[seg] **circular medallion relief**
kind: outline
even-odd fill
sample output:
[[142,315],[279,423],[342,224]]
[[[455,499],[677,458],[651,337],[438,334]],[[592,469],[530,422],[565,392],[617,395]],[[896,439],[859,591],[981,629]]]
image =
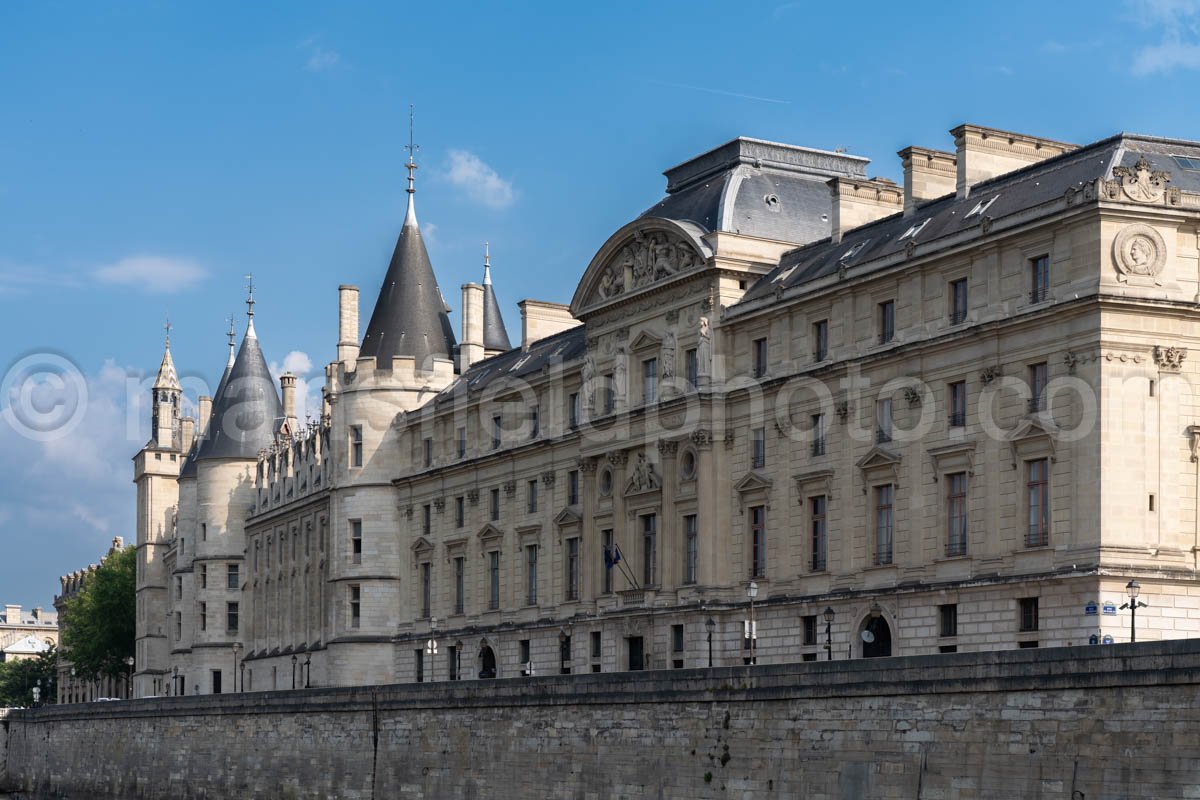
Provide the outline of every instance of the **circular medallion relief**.
[[1122,229],[1115,238],[1113,246],[1113,257],[1119,280],[1126,280],[1130,277],[1156,277],[1161,273],[1165,265],[1167,252],[1164,239],[1154,228],[1144,224],[1133,224]]
[[598,488],[600,495],[606,497],[611,494],[613,486],[613,475],[610,469],[606,468],[601,471],[599,478],[599,483]]
[[689,448],[682,453],[681,460],[681,474],[684,480],[690,480],[694,478],[696,473],[696,456],[695,451]]

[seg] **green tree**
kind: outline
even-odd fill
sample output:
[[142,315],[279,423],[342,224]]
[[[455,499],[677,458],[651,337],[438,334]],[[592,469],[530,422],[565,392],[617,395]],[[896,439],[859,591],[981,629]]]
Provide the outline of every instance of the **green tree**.
[[33,690],[35,686],[40,688],[40,703],[44,704],[56,702],[57,690],[57,652],[53,647],[36,657],[0,663],[0,706],[13,707],[28,707],[34,705]]
[[68,658],[79,676],[123,678],[128,677],[129,669],[124,660],[134,655],[136,602],[136,548],[128,547],[106,557],[94,573],[89,576],[80,591],[65,604],[61,622],[64,657]]

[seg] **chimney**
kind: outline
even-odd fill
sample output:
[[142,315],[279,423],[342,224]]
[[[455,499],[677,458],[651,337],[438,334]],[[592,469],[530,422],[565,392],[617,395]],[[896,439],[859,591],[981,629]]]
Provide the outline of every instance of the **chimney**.
[[480,285],[473,283],[462,284],[462,338],[460,344],[460,371],[465,371],[473,364],[484,358],[483,329],[484,288]]
[[865,179],[844,177],[838,177],[828,181],[832,202],[832,227],[831,236],[834,243],[840,242],[844,232],[900,211],[902,207],[902,192],[894,182],[884,178]]
[[902,162],[904,178],[904,216],[911,216],[918,203],[955,193],[957,182],[957,162],[955,154],[916,146],[911,146],[897,152]]
[[40,621],[42,613],[42,607],[33,607],[31,614],[33,619]]
[[21,605],[6,605],[5,620],[7,624],[20,624],[21,609]]
[[522,324],[522,349],[527,350],[535,342],[579,325],[579,321],[572,316],[568,305],[530,299],[525,299],[518,303],[521,312]]
[[359,291],[356,286],[342,284],[339,288],[339,339],[337,351],[338,362],[354,364],[359,354],[359,316],[358,299]]
[[209,425],[212,405],[212,398],[208,396],[200,396],[198,399],[198,418],[197,423],[199,432],[202,436],[206,432]]
[[284,417],[291,434],[296,432],[296,397],[297,377],[288,371],[280,375],[280,382]]
[[955,140],[957,161],[956,191],[959,198],[968,197],[972,187],[990,179],[1061,154],[1075,150],[1078,146],[1052,140],[973,125],[963,124],[950,131]]
[[182,449],[185,454],[189,452],[195,438],[195,421],[191,416],[181,418],[181,445]]

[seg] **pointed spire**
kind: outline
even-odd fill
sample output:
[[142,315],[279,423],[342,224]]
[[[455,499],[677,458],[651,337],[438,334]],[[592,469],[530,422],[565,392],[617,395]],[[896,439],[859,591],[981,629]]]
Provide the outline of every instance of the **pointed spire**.
[[486,286],[490,286],[492,282],[491,280],[490,265],[490,254],[489,243],[485,241],[484,277],[482,282]]
[[236,336],[234,314],[231,314],[227,320],[229,324],[228,341],[229,352],[226,367],[226,371],[231,369],[235,360]]
[[256,338],[253,321],[255,300],[254,299],[254,286],[252,273],[248,273],[245,277],[247,281],[247,285],[248,295],[246,300],[248,321],[246,335],[247,338]]
[[408,161],[405,168],[408,172],[408,185],[407,189],[408,197],[407,209],[404,224],[406,226],[410,225],[417,226],[415,212],[415,178],[414,174],[418,167],[414,160],[415,152],[421,148],[414,141],[414,123],[415,113],[414,106],[410,103],[410,140],[406,148],[409,152]]
[[490,265],[490,245],[485,241],[484,277],[483,282],[483,344],[485,353],[495,353],[508,351],[511,346],[491,280]]
[[164,389],[181,390],[170,350],[170,331],[172,326],[168,318],[163,327],[166,331],[164,353],[153,388],[158,389]]

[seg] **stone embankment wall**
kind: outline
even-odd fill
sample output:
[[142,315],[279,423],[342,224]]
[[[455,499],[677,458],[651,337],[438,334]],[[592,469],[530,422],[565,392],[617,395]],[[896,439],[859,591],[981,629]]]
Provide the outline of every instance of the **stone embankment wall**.
[[6,771],[0,789],[24,791],[40,798],[309,798],[756,798],[956,800],[970,798],[1061,798],[1068,800],[1200,797],[1200,639],[1131,645],[1012,651],[713,669],[606,674],[141,700],[14,711],[7,720]]

